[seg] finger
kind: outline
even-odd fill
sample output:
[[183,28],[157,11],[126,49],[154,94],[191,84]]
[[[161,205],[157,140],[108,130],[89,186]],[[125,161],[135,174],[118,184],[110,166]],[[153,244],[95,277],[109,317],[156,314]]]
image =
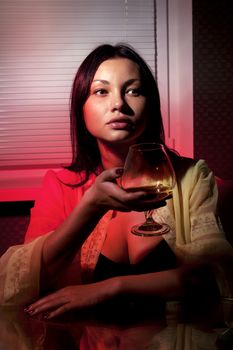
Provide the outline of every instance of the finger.
[[167,205],[166,201],[165,200],[158,202],[159,201],[154,202],[154,201],[149,202],[151,201],[146,202],[145,205],[146,210],[157,209],[161,207],[163,207]]
[[138,203],[133,203],[132,206],[133,209],[131,210],[142,212],[142,211],[146,211],[160,208],[166,206],[167,202],[164,200],[159,202],[157,201],[145,201]]
[[130,192],[123,190],[122,195],[122,197],[120,197],[121,201],[127,206],[130,206],[139,204],[145,205],[155,203],[157,202],[157,199],[155,195],[148,194],[148,193],[144,191]]
[[63,305],[57,308],[57,309],[47,313],[44,317],[44,318],[49,319],[56,317],[70,310],[71,308],[70,304],[68,303],[67,303]]
[[35,302],[28,306],[28,309],[32,309],[31,310],[42,306],[47,303],[50,302],[58,300],[59,298],[60,291],[53,293],[42,298],[41,298]]
[[40,300],[37,302],[31,305],[27,308],[25,308],[25,311],[31,315],[35,315],[52,309],[60,306],[66,303],[67,303],[67,299],[65,297],[61,296],[62,297],[52,298],[51,297],[46,299]]
[[34,316],[42,313],[49,312],[55,308],[59,307],[64,304],[68,302],[64,300],[60,300],[59,302],[53,303],[48,303],[38,307],[31,309],[28,311],[27,312],[29,315]]
[[132,204],[134,207],[135,203],[145,202],[143,200],[145,197],[145,193],[141,191],[136,193],[130,193],[120,188],[115,188],[117,189],[112,188],[112,193],[109,197],[111,198],[113,202],[112,203],[115,208],[116,209],[125,212],[133,211]]
[[124,170],[122,169],[124,168],[117,167],[119,168],[114,168],[104,171],[98,176],[98,180],[105,181],[112,181],[116,179],[121,176],[122,176]]
[[174,195],[170,194],[166,197],[166,200],[173,198],[173,196]]

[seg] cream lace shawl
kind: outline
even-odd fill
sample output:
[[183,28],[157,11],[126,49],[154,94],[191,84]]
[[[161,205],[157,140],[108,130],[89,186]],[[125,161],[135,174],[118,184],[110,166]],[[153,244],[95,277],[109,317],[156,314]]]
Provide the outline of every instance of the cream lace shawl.
[[[232,277],[232,267],[233,249],[231,245],[226,241],[216,214],[217,194],[217,190],[213,174],[208,168],[205,162],[201,160],[194,164],[189,160],[185,165],[181,167],[177,174],[177,184],[174,190],[173,199],[168,201],[168,205],[155,211],[156,219],[166,222],[171,226],[171,232],[164,236],[170,246],[180,258],[186,261],[190,261],[204,259],[212,259],[216,264],[216,273],[222,295],[230,295],[233,288],[231,284]],[[38,296],[39,290],[40,266],[41,256],[44,242],[50,233],[34,240],[30,243],[24,245],[12,247],[0,258],[0,304],[24,304],[29,302]],[[81,272],[84,282],[91,281],[92,273],[94,269],[106,235],[106,231],[108,223],[112,216],[112,211],[109,211],[100,221],[94,230],[82,246],[81,253]]]

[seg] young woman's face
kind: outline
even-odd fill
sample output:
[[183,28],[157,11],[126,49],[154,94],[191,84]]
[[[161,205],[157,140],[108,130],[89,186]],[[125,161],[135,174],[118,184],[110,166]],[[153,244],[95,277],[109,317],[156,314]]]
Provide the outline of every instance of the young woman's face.
[[129,59],[123,58],[116,58],[104,61],[99,67],[96,72],[90,88],[90,93],[84,105],[83,111],[85,123],[88,130],[96,138],[98,143],[125,144],[129,145],[135,142],[137,138],[141,135],[145,128],[147,119],[146,102],[146,98],[143,94],[143,87],[141,84],[141,80],[138,65]]

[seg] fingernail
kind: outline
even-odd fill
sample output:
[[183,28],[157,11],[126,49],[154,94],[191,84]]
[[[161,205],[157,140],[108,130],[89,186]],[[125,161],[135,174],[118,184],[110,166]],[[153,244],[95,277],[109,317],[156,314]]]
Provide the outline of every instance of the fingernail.
[[29,309],[28,314],[32,316],[33,315],[35,314],[36,310],[30,310]]
[[120,168],[116,169],[116,174],[118,175],[122,175],[124,171],[124,169],[123,168]]
[[30,306],[26,306],[25,308],[24,306],[24,311],[28,313],[32,312],[31,311],[31,307]]

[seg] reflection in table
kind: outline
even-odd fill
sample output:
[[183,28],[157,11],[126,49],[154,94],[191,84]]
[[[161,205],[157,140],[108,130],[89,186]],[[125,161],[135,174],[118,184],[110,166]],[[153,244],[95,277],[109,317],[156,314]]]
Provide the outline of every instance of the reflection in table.
[[162,306],[154,306],[139,310],[132,305],[127,308],[123,307],[107,305],[90,310],[73,312],[53,320],[46,320],[42,317],[30,317],[20,308],[10,306],[0,307],[0,350],[7,350],[133,350],[158,350],[181,350],[216,349],[233,350],[233,344],[233,302],[229,299],[222,299],[221,303],[210,310],[206,310],[204,305],[196,313],[191,305],[190,308],[174,301]]

